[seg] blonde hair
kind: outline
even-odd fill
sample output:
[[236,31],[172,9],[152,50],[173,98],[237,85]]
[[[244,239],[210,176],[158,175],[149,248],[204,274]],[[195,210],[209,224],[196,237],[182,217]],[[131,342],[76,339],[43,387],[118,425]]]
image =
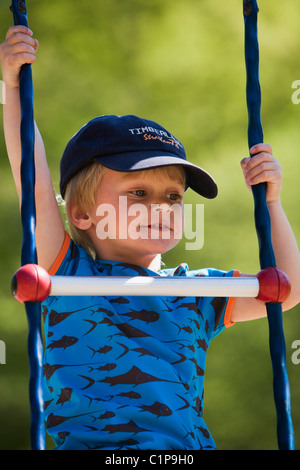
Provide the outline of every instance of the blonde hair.
[[[92,162],[77,173],[70,181],[67,186],[65,194],[65,210],[69,232],[71,237],[75,243],[81,246],[95,259],[96,256],[94,247],[86,231],[78,228],[72,223],[70,215],[70,209],[71,205],[77,207],[80,211],[85,212],[90,211],[96,203],[96,197],[98,188],[102,178],[106,171],[106,168],[98,162]],[[185,171],[181,165],[172,165],[134,172],[140,175],[146,175],[147,171],[151,171],[158,179],[161,172],[172,179],[179,178],[184,187],[186,182]]]
[[80,229],[73,224],[70,217],[70,210],[71,204],[83,212],[89,211],[96,204],[96,194],[102,178],[106,170],[106,168],[97,162],[93,162],[80,170],[68,183],[65,194],[65,208],[69,232],[71,237],[75,243],[81,246],[95,259],[95,250],[86,231]]

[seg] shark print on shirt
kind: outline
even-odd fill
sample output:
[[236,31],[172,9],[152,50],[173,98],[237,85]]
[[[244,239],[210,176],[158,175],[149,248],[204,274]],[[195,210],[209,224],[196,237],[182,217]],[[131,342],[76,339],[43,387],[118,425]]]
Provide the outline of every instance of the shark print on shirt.
[[[212,339],[230,324],[229,299],[190,297],[180,298],[174,293],[174,297],[58,297],[49,297],[43,304],[43,316],[45,324],[44,384],[46,429],[56,444],[56,449],[108,449],[113,450],[132,449],[191,450],[216,448],[203,417],[203,394],[206,353]],[[93,260],[82,248],[71,242],[56,275],[99,276],[233,276],[235,271],[225,272],[213,269],[190,271],[186,263],[175,269],[163,270],[156,274],[146,268],[109,261]]]

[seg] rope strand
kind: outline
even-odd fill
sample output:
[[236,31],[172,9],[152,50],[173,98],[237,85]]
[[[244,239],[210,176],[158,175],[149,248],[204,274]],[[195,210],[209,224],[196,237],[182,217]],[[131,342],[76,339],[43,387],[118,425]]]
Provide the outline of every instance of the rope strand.
[[[22,190],[21,217],[23,233],[23,240],[21,254],[21,264],[22,266],[28,263],[37,263],[37,259],[35,233],[36,222],[35,199],[34,191],[35,185],[34,142],[35,137],[34,126],[33,97],[32,71],[30,64],[23,64],[20,74],[20,87],[21,121],[20,130],[22,154],[21,165],[21,180]],[[31,446],[33,450],[45,450],[45,437],[43,411],[42,368],[43,347],[41,329],[41,307],[39,302],[26,302],[25,306],[28,323],[28,349],[30,372],[29,395],[31,410]],[[28,27],[26,3],[22,0],[12,0],[11,8],[13,15],[15,25],[22,25]]]
[[[273,384],[274,396],[277,413],[277,429],[278,445],[280,450],[294,450],[294,436],[291,416],[290,393],[289,384],[286,367],[286,348],[282,322],[282,304],[266,303],[269,328],[269,341],[271,358],[273,370]],[[259,76],[259,52],[257,26],[257,18],[258,8],[256,0],[243,0],[245,29],[245,57],[247,77],[246,93],[249,123],[248,128],[248,139],[249,149],[255,144],[263,142],[263,131],[260,114],[261,104],[261,94]],[[255,207],[254,214],[259,246],[260,269],[277,266],[272,244],[270,215],[266,200],[266,183],[262,183],[252,187]]]

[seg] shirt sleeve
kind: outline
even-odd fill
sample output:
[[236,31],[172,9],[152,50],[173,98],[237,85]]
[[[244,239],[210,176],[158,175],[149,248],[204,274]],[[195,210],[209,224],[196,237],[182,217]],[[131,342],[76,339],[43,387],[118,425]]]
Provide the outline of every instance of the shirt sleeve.
[[[198,301],[198,307],[200,315],[202,316],[205,322],[205,329],[209,340],[215,337],[225,329],[228,328],[234,324],[231,320],[231,315],[235,300],[233,297],[200,297]],[[197,276],[222,277],[237,277],[241,274],[238,270],[224,271],[212,268],[208,268],[193,273]]]

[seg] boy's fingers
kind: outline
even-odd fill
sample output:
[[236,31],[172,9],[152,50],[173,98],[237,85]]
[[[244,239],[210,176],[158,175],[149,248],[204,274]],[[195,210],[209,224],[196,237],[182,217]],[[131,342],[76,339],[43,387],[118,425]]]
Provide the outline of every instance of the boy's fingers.
[[271,154],[260,152],[262,153],[257,154],[252,157],[248,157],[244,158],[241,162],[241,164],[243,171],[249,171],[262,163],[266,161],[270,161],[269,162],[273,161],[273,158]]
[[22,33],[31,36],[33,35],[33,32],[28,28],[22,25],[18,25],[16,26],[11,26],[8,30],[6,35],[6,39],[8,39],[17,33]]
[[256,184],[261,182],[276,183],[281,183],[282,179],[282,175],[281,171],[279,171],[278,167],[273,167],[275,166],[270,163],[265,162],[246,173],[245,174],[245,179],[246,183],[251,185]]
[[253,156],[254,157],[249,157],[243,169],[249,171],[254,168],[266,162],[272,163],[274,166],[279,165],[279,164],[275,158],[270,154],[265,152],[260,152],[260,153]]
[[253,155],[262,152],[266,152],[272,154],[272,146],[268,144],[262,143],[258,143],[250,148],[250,153]]
[[248,163],[251,159],[251,157],[246,157],[242,159],[240,163],[243,169],[246,168],[246,167]]
[[272,162],[263,161],[263,162],[257,165],[252,168],[247,168],[247,175],[251,176],[250,177],[258,174],[262,172],[269,171],[276,171],[277,169],[276,165]]
[[20,47],[13,47],[8,50],[6,55],[3,59],[3,63],[8,65],[9,66],[14,66],[14,62],[19,62],[20,60],[22,63],[25,57],[26,56],[30,57],[31,56],[35,59],[36,54],[36,50],[31,46],[27,45],[23,45]]
[[34,63],[36,59],[35,55],[28,53],[24,53],[19,55],[20,61],[20,65],[26,64],[30,64]]
[[273,160],[274,157],[272,155],[272,149],[271,145],[263,143],[259,143],[250,148],[250,151],[251,157],[247,157],[243,159],[242,158],[241,165],[243,170],[247,169],[246,168],[250,169],[257,165],[261,161],[269,161]]
[[266,182],[268,183],[272,183],[281,184],[281,179],[276,171],[262,171],[256,175],[251,178],[252,179],[248,178],[246,180],[248,184],[252,186],[257,184]]
[[34,48],[36,44],[36,40],[30,36],[27,35],[21,32],[18,32],[10,37],[10,38],[6,40],[7,45],[12,45],[22,43],[26,44],[30,44]]
[[[6,59],[8,64],[12,63],[13,56],[19,56],[18,61],[25,63],[31,63],[35,61],[36,52],[39,46],[38,41],[27,34],[18,30],[17,33],[14,27],[14,32],[1,46],[2,51],[1,52],[3,62]],[[28,28],[23,28],[26,30]]]

